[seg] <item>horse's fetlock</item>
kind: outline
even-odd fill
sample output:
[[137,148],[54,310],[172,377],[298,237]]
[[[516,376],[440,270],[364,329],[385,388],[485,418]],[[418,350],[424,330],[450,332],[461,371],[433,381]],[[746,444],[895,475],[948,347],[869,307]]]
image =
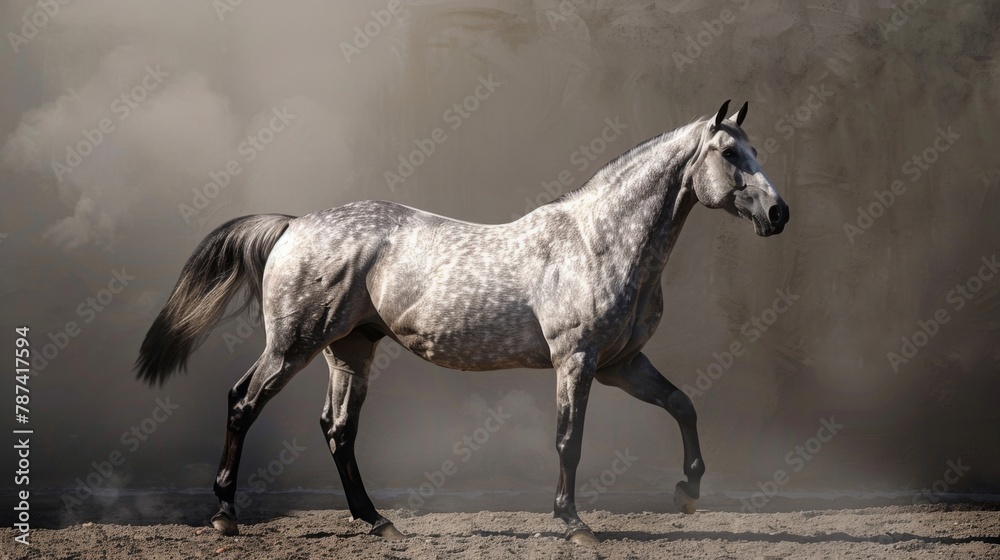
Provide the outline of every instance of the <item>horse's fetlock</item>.
[[557,493],[554,500],[554,510],[558,518],[559,517],[567,516],[572,517],[576,517],[577,513],[575,501],[570,500],[568,495],[563,493]]
[[690,464],[686,466],[685,471],[685,475],[691,477],[695,477],[700,478],[706,471],[706,467],[703,460],[700,458],[698,458],[693,460]]

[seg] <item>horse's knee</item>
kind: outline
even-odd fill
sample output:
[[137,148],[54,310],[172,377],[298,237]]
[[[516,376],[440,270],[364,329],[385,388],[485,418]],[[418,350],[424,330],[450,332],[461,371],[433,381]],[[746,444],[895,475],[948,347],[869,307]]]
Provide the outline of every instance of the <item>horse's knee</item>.
[[694,425],[697,420],[697,414],[692,401],[688,395],[681,390],[675,390],[667,399],[668,412],[677,420],[680,425]]
[[336,454],[338,450],[344,449],[350,444],[351,436],[351,431],[346,422],[334,420],[333,416],[325,414],[320,417],[320,424],[329,447],[331,453]]

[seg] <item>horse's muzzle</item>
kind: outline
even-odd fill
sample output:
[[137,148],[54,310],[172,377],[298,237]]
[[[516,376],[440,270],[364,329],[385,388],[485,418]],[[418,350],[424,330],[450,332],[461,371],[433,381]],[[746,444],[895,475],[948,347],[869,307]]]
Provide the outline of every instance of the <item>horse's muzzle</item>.
[[759,236],[766,237],[772,235],[780,234],[789,220],[789,207],[780,196],[774,196],[760,188],[750,186],[736,193],[735,204],[739,214],[753,223],[755,231]]
[[789,206],[779,197],[768,209],[767,214],[767,221],[770,231],[763,233],[757,232],[764,236],[780,234],[789,220]]

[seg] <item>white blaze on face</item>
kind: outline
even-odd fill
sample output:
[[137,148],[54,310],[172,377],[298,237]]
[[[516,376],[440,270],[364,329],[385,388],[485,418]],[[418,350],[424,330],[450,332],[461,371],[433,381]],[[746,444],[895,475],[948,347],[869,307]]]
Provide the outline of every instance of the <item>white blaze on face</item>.
[[769,179],[764,173],[751,147],[748,142],[738,140],[745,152],[746,171],[741,170],[743,177],[744,185],[756,187],[777,201],[782,198]]
[[773,185],[763,172],[759,170],[759,166],[757,166],[757,172],[752,175],[748,181],[748,184],[756,187],[763,191],[768,195],[776,200],[781,199],[780,195],[776,190]]

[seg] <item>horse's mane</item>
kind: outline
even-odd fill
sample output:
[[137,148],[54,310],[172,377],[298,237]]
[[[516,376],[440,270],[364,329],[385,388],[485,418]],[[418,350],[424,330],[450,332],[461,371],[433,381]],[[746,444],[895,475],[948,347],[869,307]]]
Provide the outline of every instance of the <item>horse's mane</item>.
[[[709,123],[710,119],[714,119],[714,115],[698,117],[686,124],[664,133],[654,136],[622,153],[600,169],[581,186],[565,193],[548,204],[554,204],[576,198],[593,188],[609,173],[613,174],[619,172],[626,163],[652,147],[675,139],[688,134],[693,130]],[[727,120],[722,123],[722,128],[734,136],[743,140],[748,140],[746,133],[738,126]]]

